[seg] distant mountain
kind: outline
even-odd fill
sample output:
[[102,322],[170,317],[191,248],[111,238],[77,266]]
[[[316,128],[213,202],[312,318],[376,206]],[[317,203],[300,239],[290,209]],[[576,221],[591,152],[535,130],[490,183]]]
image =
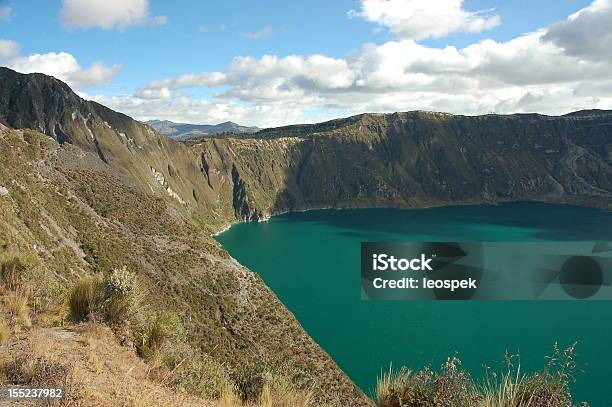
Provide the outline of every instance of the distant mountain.
[[209,136],[224,133],[231,133],[238,134],[245,133],[247,134],[257,132],[260,128],[243,126],[230,121],[214,125],[202,125],[181,123],[177,123],[167,120],[150,120],[144,123],[149,125],[162,134],[174,139],[183,141],[201,137]]

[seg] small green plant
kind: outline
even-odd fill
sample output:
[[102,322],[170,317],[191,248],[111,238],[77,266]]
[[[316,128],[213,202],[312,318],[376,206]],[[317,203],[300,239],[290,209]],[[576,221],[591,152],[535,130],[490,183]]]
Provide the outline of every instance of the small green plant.
[[164,311],[153,318],[142,328],[136,334],[136,344],[137,350],[140,356],[146,359],[150,359],[157,354],[166,343],[173,340],[178,340],[182,341],[184,336],[184,331],[181,322],[177,315],[169,311]]

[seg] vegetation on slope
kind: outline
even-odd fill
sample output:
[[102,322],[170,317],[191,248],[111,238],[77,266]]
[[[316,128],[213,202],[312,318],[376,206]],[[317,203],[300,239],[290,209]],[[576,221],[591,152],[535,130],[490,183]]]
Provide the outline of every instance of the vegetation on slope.
[[[55,296],[37,281],[30,279],[40,265],[25,263],[22,255],[4,252],[0,264],[0,297],[6,305],[0,312],[0,385],[56,386],[65,388],[66,397],[59,405],[80,406],[112,406],[119,405],[142,406],[240,406],[247,400],[251,406],[314,406],[314,396],[310,390],[301,390],[285,377],[262,369],[255,374],[248,369],[233,370],[231,379],[225,366],[191,348],[184,335],[184,331],[178,316],[168,311],[145,318],[151,311],[142,309],[133,277],[127,269],[116,269],[103,278],[89,276],[79,279],[65,295]],[[35,307],[42,303],[49,303],[50,307]]]
[[[418,372],[413,372],[405,368],[395,372],[392,368],[378,379],[376,394],[376,404],[380,407],[568,407],[574,406],[569,386],[573,383],[576,370],[575,345],[562,349],[555,345],[551,356],[547,357],[547,363],[542,371],[526,374],[521,371],[519,356],[506,354],[504,358],[505,370],[499,373],[487,368],[485,378],[475,381],[462,367],[461,361],[455,356],[450,358],[436,371],[428,368]],[[588,406],[588,403],[580,403],[582,407]]]
[[61,328],[90,321],[110,326],[118,342],[156,366],[164,384],[208,400],[218,399],[230,388],[238,394],[248,394],[238,389],[256,383],[255,389],[264,390],[263,377],[276,377],[312,395],[313,402],[339,405],[336,400],[346,400],[355,405],[368,405],[367,399],[340,371],[326,354],[307,336],[293,317],[256,275],[243,268],[186,217],[158,197],[138,188],[100,161],[93,153],[85,153],[69,145],[63,146],[37,132],[0,129],[0,183],[6,191],[1,197],[0,250],[7,259],[3,266],[2,326],[3,355],[15,343],[26,341],[36,329]]

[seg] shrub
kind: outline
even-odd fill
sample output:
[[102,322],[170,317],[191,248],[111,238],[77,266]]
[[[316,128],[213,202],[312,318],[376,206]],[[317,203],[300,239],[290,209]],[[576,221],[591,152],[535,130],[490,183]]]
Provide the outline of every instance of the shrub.
[[[32,295],[30,303],[34,313],[41,314],[41,318],[45,318],[52,313],[56,315],[53,317],[60,320],[65,318],[67,314],[67,302],[70,289],[52,273],[42,267],[37,267],[29,271],[23,282],[31,289]],[[61,316],[57,313],[61,311]]]
[[115,268],[104,280],[104,306],[105,320],[111,323],[118,323],[126,320],[131,314],[134,308],[135,303],[136,283],[135,275],[124,267],[120,268]]
[[187,343],[179,339],[171,344],[173,345],[165,347],[160,359],[163,364],[170,372],[167,378],[167,382],[175,387],[180,388],[190,393],[206,399],[220,399],[227,389],[232,387],[231,383],[226,375],[222,366],[216,361],[208,355],[196,350]]
[[69,300],[69,308],[71,319],[76,322],[81,322],[91,317],[93,313],[100,310],[100,307],[103,301],[102,294],[102,280],[96,276],[88,276],[82,278],[76,282],[70,293]]
[[106,288],[110,293],[110,295],[131,295],[134,291],[136,282],[135,275],[129,271],[128,271],[126,265],[121,268],[116,268],[109,274],[105,280],[105,284]]
[[145,359],[149,359],[156,355],[161,348],[170,340],[183,340],[184,334],[183,328],[177,315],[169,311],[164,311],[152,319],[142,328],[136,334],[136,345],[139,355]]
[[236,394],[242,401],[249,402],[257,401],[262,393],[265,384],[271,377],[270,370],[266,364],[259,362],[242,365],[230,372],[230,377],[235,386]]
[[234,388],[217,363],[205,356],[196,357],[193,359],[184,359],[182,363],[174,368],[171,375],[173,384],[183,389],[192,394],[208,399],[219,399],[229,389]]
[[103,278],[96,276],[90,276],[82,278],[74,285],[69,298],[69,306],[71,318],[78,322],[94,317],[112,323],[124,322],[131,314],[134,307],[136,287],[134,274],[128,271],[126,267],[116,268]]

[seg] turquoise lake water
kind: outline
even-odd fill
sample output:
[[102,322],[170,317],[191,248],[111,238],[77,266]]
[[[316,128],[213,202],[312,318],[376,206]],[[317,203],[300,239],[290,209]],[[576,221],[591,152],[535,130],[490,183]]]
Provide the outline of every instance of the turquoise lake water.
[[612,212],[570,206],[535,203],[512,203],[495,206],[452,206],[435,208],[402,210],[394,209],[322,210],[292,213],[274,217],[267,223],[242,223],[217,236],[217,240],[241,263],[259,274],[297,318],[306,330],[331,356],[350,378],[368,394],[372,394],[377,376],[392,363],[394,367],[405,366],[413,370],[428,366],[437,367],[456,352],[473,375],[483,375],[485,365],[500,369],[505,351],[520,353],[522,369],[529,370],[542,368],[556,341],[563,347],[578,341],[578,362],[582,372],[578,373],[573,388],[576,401],[589,401],[593,407],[612,407],[612,302],[555,301],[551,302],[402,302],[364,301],[360,299],[360,242],[365,241],[572,241],[585,240],[612,241]]

